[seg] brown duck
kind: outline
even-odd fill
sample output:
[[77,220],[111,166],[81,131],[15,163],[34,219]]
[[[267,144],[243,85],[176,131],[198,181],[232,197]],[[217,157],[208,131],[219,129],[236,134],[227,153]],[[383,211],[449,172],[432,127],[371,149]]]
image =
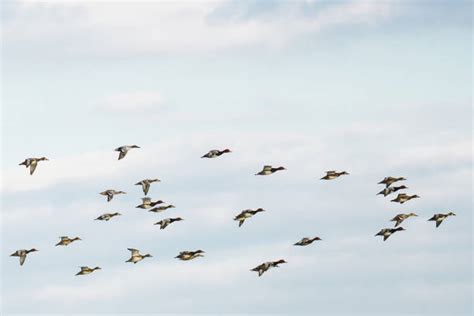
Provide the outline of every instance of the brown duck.
[[70,238],[66,236],[62,236],[58,238],[62,239],[54,246],[67,246],[73,242],[77,240],[81,240],[82,239],[78,237]]
[[253,271],[258,272],[258,276],[260,277],[262,275],[271,268],[275,267],[279,267],[279,264],[287,263],[285,260],[281,259],[276,261],[271,261],[263,263],[256,267],[250,270]]
[[402,204],[412,199],[417,198],[421,198],[417,195],[412,195],[410,196],[404,193],[400,193],[402,194],[398,194],[398,196],[394,199],[390,201],[393,202],[397,202],[401,204]]
[[456,214],[452,212],[450,212],[446,214],[436,214],[427,221],[435,221],[436,223],[436,227],[439,227],[442,222],[447,218],[450,216],[456,216]]
[[107,201],[109,202],[113,199],[114,195],[125,194],[127,193],[123,191],[118,191],[111,189],[109,189],[104,191],[99,193],[99,194],[107,197]]
[[348,175],[350,174],[345,171],[339,172],[333,170],[329,171],[326,171],[326,175],[319,180],[332,180],[337,178],[341,176],[342,175]]
[[42,158],[28,158],[26,159],[18,165],[24,165],[27,169],[29,166],[30,170],[30,174],[31,176],[34,172],[36,168],[39,161],[47,161],[49,160],[45,157],[40,157]]
[[397,227],[405,220],[410,217],[414,216],[418,216],[418,215],[414,213],[410,213],[408,214],[399,214],[395,216],[395,217],[391,219],[391,221],[395,221],[395,227]]

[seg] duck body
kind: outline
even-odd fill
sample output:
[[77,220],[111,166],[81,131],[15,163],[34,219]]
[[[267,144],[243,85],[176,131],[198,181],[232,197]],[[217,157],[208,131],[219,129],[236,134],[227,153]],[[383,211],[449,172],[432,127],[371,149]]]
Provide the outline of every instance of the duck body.
[[275,168],[270,165],[265,165],[261,171],[254,175],[270,175],[278,171],[282,170],[286,170],[287,169],[281,166],[276,168]]
[[393,234],[398,231],[402,231],[406,230],[402,227],[399,227],[395,228],[388,228],[382,229],[374,236],[383,236],[383,241],[385,241]]
[[108,221],[115,216],[117,216],[121,215],[120,213],[116,212],[114,213],[106,213],[102,215],[101,215],[94,220],[99,220]]
[[403,185],[402,186],[394,187],[386,187],[376,195],[382,195],[386,196],[390,194],[398,191],[403,189],[407,189],[409,188]]
[[417,195],[411,195],[411,196],[404,193],[400,193],[402,194],[398,194],[396,198],[390,201],[393,202],[397,202],[401,204],[402,204],[410,200],[415,198],[419,198],[419,196]]
[[151,183],[157,182],[161,182],[161,180],[157,179],[144,179],[134,185],[141,185],[142,187],[143,193],[144,191],[145,197],[148,193],[151,185]]
[[195,251],[183,251],[178,254],[179,255],[174,258],[178,258],[180,260],[184,261],[188,261],[194,259],[198,257],[204,257],[203,253],[206,253],[202,250],[197,250]]
[[385,184],[387,188],[388,187],[392,184],[398,181],[400,181],[407,180],[403,177],[394,177],[388,176],[390,177],[386,177],[377,184]]
[[126,194],[126,192],[122,191],[118,191],[113,189],[109,189],[104,191],[99,193],[99,194],[107,197],[107,202],[110,202],[116,194],[117,195],[122,194]]
[[418,215],[414,213],[411,213],[407,214],[399,214],[397,215],[393,218],[390,220],[396,222],[395,225],[395,227],[397,227],[406,219],[413,216],[418,216]]
[[259,208],[255,210],[249,209],[243,210],[241,213],[236,216],[235,216],[234,220],[239,221],[239,227],[241,227],[245,221],[247,219],[251,217],[260,212],[264,212],[265,211],[263,208]]
[[148,210],[149,212],[153,212],[157,213],[162,212],[170,208],[175,208],[175,206],[173,205],[167,205],[163,206],[155,207],[153,208]]
[[156,205],[164,203],[164,201],[160,200],[156,201],[152,201],[151,198],[145,197],[146,198],[142,198],[142,202],[141,204],[136,206],[136,208],[147,209],[154,207]]
[[29,253],[38,251],[37,249],[33,248],[32,248],[28,250],[24,249],[21,249],[16,251],[9,256],[14,256],[19,257],[20,262],[20,266],[22,266],[24,263],[26,259],[26,257]]
[[306,246],[311,244],[315,241],[318,240],[322,240],[322,239],[318,237],[310,238],[306,237],[304,238],[303,238],[298,242],[293,245],[298,246]]
[[39,161],[46,161],[50,160],[45,157],[41,157],[39,158],[28,158],[26,159],[18,165],[23,165],[27,168],[30,168],[30,175],[33,175]]
[[82,270],[77,273],[76,272],[76,276],[81,275],[86,275],[91,273],[97,270],[99,270],[102,268],[98,267],[91,268],[87,266],[82,266],[84,267],[80,267],[81,269]]
[[54,246],[66,246],[77,240],[81,240],[82,239],[78,237],[70,238],[66,236],[62,236],[58,238],[62,239]]
[[326,171],[326,175],[319,180],[332,180],[337,178],[341,176],[342,175],[349,175],[349,173],[345,171],[339,172],[333,170],[329,171]]
[[274,261],[265,262],[250,270],[257,272],[259,277],[262,275],[271,268],[275,267],[279,267],[279,264],[287,263],[285,260],[281,259],[280,260]]
[[455,216],[457,215],[452,212],[450,212],[446,214],[441,214],[443,213],[433,215],[428,221],[435,221],[436,223],[436,227],[439,227],[444,220],[450,216]]
[[130,149],[136,148],[140,148],[139,146],[135,145],[124,145],[119,147],[114,150],[115,151],[119,152],[118,160],[120,160],[124,158]]
[[157,222],[153,225],[160,225],[160,229],[164,229],[169,225],[174,222],[179,221],[181,221],[184,220],[180,217],[176,217],[178,218],[167,218]]
[[230,153],[232,151],[228,149],[220,150],[213,149],[215,150],[211,150],[200,158],[216,158],[226,153]]
[[131,262],[135,264],[140,261],[148,257],[152,257],[153,256],[149,254],[141,255],[138,249],[130,248],[126,248],[131,252],[131,256],[130,259],[125,262]]

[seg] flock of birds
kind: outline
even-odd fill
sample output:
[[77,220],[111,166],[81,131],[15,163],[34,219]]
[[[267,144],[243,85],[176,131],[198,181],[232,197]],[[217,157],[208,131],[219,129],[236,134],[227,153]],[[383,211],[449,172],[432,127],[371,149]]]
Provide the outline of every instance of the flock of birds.
[[[134,185],[140,185],[145,196],[142,201],[136,208],[146,209],[150,212],[154,212],[158,213],[176,207],[172,205],[164,205],[163,200],[152,201],[151,197],[147,197],[151,184],[160,181],[159,179],[145,179]],[[384,241],[396,232],[406,230],[399,225],[407,219],[418,215],[414,213],[405,214],[401,213],[390,220],[395,222],[394,228],[385,228],[380,230],[375,236],[382,236]],[[385,197],[400,190],[408,189],[405,185],[397,186],[392,186],[395,182],[406,180],[404,177],[386,177],[377,184],[385,184],[385,188],[377,194]],[[254,210],[250,209],[242,210],[234,219],[240,227],[249,219],[259,213],[266,211],[262,208],[258,208]],[[255,271],[260,276],[270,269],[286,262],[284,259],[265,262],[250,270]],[[203,257],[205,252],[201,249],[193,251],[181,251],[175,258],[185,261],[193,260],[199,257]],[[33,175],[40,161],[49,161],[45,156],[40,158],[27,158],[19,165],[23,165],[30,170],[30,175]],[[125,262],[131,262],[135,264],[148,257],[152,257],[152,254],[141,254],[138,249],[128,248],[132,256]],[[30,250],[23,249],[15,251],[11,256],[19,257],[20,265],[24,264],[27,255],[32,252],[39,251],[32,247]],[[428,221],[435,221],[437,228],[448,216],[456,216],[453,212],[434,214]],[[159,225],[160,229],[164,229],[174,222],[178,222],[184,219],[180,217],[166,218],[154,223],[154,225]],[[255,174],[265,176],[286,169],[281,166],[276,168],[266,164],[261,171]],[[405,193],[399,193],[396,198],[390,201],[402,204],[412,199],[419,198],[419,195],[409,195]],[[124,159],[130,149],[141,148],[136,145],[126,145],[114,149],[119,153],[118,160]],[[338,172],[333,170],[331,171],[326,171],[326,175],[320,180],[333,180],[338,178],[343,175],[350,175],[345,171]],[[228,149],[222,150],[211,150],[200,158],[217,158],[224,154],[232,152]],[[107,198],[108,203],[113,199],[115,195],[126,194],[126,192],[112,189],[109,189],[99,193]],[[321,237],[304,237],[293,245],[298,246],[307,246],[316,241],[321,241]],[[81,238],[77,237],[71,238],[67,236],[61,236],[59,241],[55,246],[67,246]],[[86,266],[82,266],[80,271],[75,275],[85,275],[101,269],[97,266],[93,268]],[[106,213],[99,216],[94,220],[109,221],[114,217],[122,214],[116,212],[114,213]]]

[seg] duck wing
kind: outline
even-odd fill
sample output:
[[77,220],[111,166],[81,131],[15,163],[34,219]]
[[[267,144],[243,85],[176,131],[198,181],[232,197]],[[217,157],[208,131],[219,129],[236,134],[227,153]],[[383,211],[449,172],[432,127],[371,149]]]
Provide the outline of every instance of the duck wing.
[[30,174],[31,176],[34,172],[37,166],[37,162],[38,161],[34,160],[30,163]]
[[139,254],[139,250],[132,248],[127,248],[130,252],[131,250],[131,254],[132,258],[134,256],[138,256]]
[[22,254],[19,256],[20,258],[19,260],[20,262],[21,267],[24,263],[26,259],[26,254]]

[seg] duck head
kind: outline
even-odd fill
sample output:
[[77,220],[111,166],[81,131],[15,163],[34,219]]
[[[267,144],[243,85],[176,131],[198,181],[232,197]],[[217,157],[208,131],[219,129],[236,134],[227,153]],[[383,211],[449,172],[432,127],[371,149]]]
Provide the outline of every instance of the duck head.
[[174,221],[183,221],[184,219],[180,217],[178,217],[174,219],[176,220]]
[[39,251],[35,248],[31,248],[32,249],[28,250],[28,253],[33,252]]
[[323,240],[319,237],[316,237],[312,239],[316,241],[317,240]]
[[49,159],[45,157],[41,157],[41,158],[38,159],[44,161],[49,161]]
[[274,262],[276,265],[280,264],[287,263],[285,260],[281,259],[278,260]]
[[413,195],[409,198],[420,198],[420,196],[419,196],[415,194],[416,195]]
[[78,240],[83,240],[79,237],[76,237],[72,239],[73,241]]
[[151,257],[153,256],[150,254],[146,254],[142,256],[144,257],[142,258]]
[[140,147],[136,145],[132,145],[131,148],[140,148]]
[[102,268],[97,266],[92,269],[94,270],[102,270],[100,269]]
[[414,213],[410,213],[407,215],[412,216],[413,216],[417,217],[418,215]]
[[225,149],[221,152],[225,153],[228,153],[233,152],[231,150],[226,148],[227,149]]
[[197,254],[201,254],[206,252],[202,250],[201,250],[196,250],[195,253]]
[[394,230],[398,231],[402,231],[406,230],[402,227],[399,227]]
[[446,215],[451,216],[456,216],[456,214],[452,212],[450,212]]
[[277,170],[287,170],[285,167],[281,166],[277,168],[275,169]]
[[121,213],[117,212],[116,212],[111,215],[118,216],[123,215]]
[[262,208],[259,208],[255,211],[258,212],[263,212],[266,211]]
[[402,180],[406,180],[406,178],[402,177],[398,177],[397,180],[402,181]]
[[344,175],[349,175],[349,173],[345,171],[343,171],[339,174]]

